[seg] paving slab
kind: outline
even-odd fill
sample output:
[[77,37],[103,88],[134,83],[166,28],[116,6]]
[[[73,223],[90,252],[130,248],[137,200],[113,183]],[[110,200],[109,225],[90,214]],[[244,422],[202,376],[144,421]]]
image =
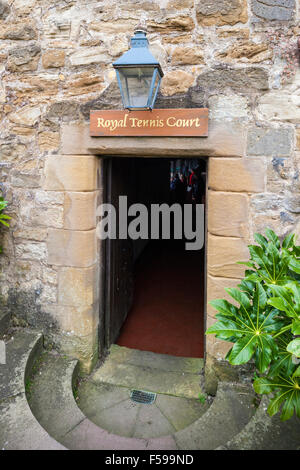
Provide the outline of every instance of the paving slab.
[[30,366],[31,361],[30,357],[34,358],[42,348],[42,336],[34,333],[30,333],[26,331],[18,331],[6,343],[6,364],[0,366],[0,400],[14,396],[24,392],[24,384],[26,372],[26,368]]
[[22,394],[0,402],[0,450],[65,450],[64,446],[59,443],[50,437],[48,433],[41,427],[31,412],[24,393]]
[[183,429],[191,424],[201,417],[209,408],[209,405],[206,401],[203,405],[199,400],[193,399],[189,399],[178,397],[174,397],[166,395],[157,395],[156,405],[177,431]]
[[117,435],[111,434],[107,431],[98,427],[97,425],[86,419],[65,435],[61,442],[69,449],[82,450],[146,450],[148,444],[147,440],[122,437]]
[[[76,405],[70,406],[74,399],[72,391],[72,376],[74,369],[74,364],[78,362],[61,357],[47,354],[41,364],[38,373],[35,375],[28,402],[35,416],[42,426],[54,437],[58,439],[72,429],[79,423],[85,419],[84,415]],[[49,393],[50,385],[56,393]]]
[[111,433],[126,437],[132,437],[134,433],[136,423],[140,406],[142,406],[133,402],[129,399],[121,402],[102,411],[93,417],[89,416],[87,417],[90,419],[97,425]]
[[140,405],[139,413],[138,414],[133,437],[144,438],[150,438],[166,436],[173,434],[176,430],[174,427],[162,413],[155,404],[149,405],[142,404],[144,405]]
[[241,431],[245,425],[249,422],[255,411],[253,403],[254,393],[250,388],[232,384],[220,383],[214,402],[203,416],[192,424],[174,435],[178,447],[183,450],[209,450],[214,449],[230,439]]
[[130,390],[122,387],[118,387],[108,384],[95,384],[89,381],[81,382],[78,392],[78,397],[77,404],[84,414],[92,420],[102,411],[130,398]]
[[295,416],[288,421],[282,422],[278,414],[271,417],[267,414],[267,409],[269,402],[269,398],[264,396],[257,411],[253,417],[240,433],[235,436],[221,448],[224,450],[293,450],[297,449],[300,450],[300,419]]
[[172,436],[167,436],[163,437],[150,439],[148,441],[147,450],[177,450],[178,448],[174,439]]

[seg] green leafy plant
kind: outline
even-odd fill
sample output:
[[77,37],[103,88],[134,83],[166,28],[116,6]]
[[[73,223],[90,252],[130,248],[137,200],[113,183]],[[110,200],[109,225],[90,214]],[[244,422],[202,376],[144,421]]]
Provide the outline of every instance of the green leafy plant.
[[199,393],[198,398],[198,399],[201,404],[205,404],[206,403],[206,399],[207,397],[203,394]]
[[[11,218],[11,217],[5,214],[4,211],[8,203],[9,202],[5,201],[3,197],[0,197],[0,224],[4,225],[5,227],[9,227],[9,222],[8,222]],[[2,248],[0,245],[0,253],[2,252]]]
[[255,234],[256,245],[249,245],[250,261],[246,263],[239,263],[246,265],[245,276],[237,288],[225,289],[235,302],[234,304],[224,299],[218,299],[209,303],[218,311],[216,315],[217,322],[207,330],[206,334],[215,334],[219,339],[233,343],[232,347],[225,358],[233,365],[241,365],[253,360],[257,371],[254,382],[254,390],[260,394],[273,394],[269,404],[268,411],[271,416],[281,411],[281,420],[289,419],[295,413],[300,418],[300,336],[300,259],[300,246],[295,245],[293,234],[288,235],[281,243],[277,235],[272,230],[266,229],[266,237],[260,234]]

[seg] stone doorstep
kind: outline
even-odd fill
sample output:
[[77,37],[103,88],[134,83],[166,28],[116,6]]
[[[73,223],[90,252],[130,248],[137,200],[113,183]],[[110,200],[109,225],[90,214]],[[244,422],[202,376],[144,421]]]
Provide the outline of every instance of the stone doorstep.
[[162,370],[169,372],[181,372],[199,374],[204,366],[204,358],[188,358],[156,353],[149,351],[145,351],[129,348],[115,344],[110,347],[108,359],[118,363],[125,363],[136,366],[144,367],[144,366]]
[[193,398],[197,399],[202,392],[200,384],[200,373],[203,368],[203,360],[194,358],[184,358],[159,354],[120,347],[114,344],[111,348],[111,353],[101,367],[92,374],[91,381],[98,385],[103,383],[127,388],[150,391],[156,393],[186,398]]

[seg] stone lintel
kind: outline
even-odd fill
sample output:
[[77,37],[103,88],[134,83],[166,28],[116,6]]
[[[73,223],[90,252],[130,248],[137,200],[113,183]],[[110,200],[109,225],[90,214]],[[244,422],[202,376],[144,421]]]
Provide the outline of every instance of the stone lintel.
[[64,124],[62,127],[62,140],[61,153],[65,155],[73,154],[80,155],[92,154],[97,155],[155,157],[184,157],[189,158],[201,156],[230,157],[241,157],[245,155],[246,145],[246,131],[244,127],[238,124],[232,122],[224,123],[210,120],[209,125],[209,137],[89,137],[89,124]]

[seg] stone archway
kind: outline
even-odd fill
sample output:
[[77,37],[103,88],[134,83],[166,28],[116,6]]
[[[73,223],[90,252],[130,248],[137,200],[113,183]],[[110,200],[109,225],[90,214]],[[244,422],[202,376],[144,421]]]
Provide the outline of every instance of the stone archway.
[[[101,156],[170,157],[197,157],[204,156],[209,157],[208,202],[207,267],[207,301],[224,295],[223,288],[237,284],[243,273],[243,268],[236,264],[236,260],[248,260],[247,244],[249,239],[248,216],[248,198],[250,194],[264,191],[264,163],[258,158],[249,158],[245,157],[247,136],[244,127],[231,123],[210,122],[209,138],[186,138],[166,137],[142,138],[136,137],[90,138],[88,124],[66,124],[62,126],[62,144],[59,155],[49,156],[46,161],[43,186],[45,191],[65,192],[65,214],[64,229],[49,228],[47,241],[48,255],[48,263],[57,266],[59,271],[58,294],[58,303],[54,308],[53,314],[58,321],[61,332],[59,342],[62,350],[80,359],[82,370],[89,371],[97,357],[98,344],[99,298],[101,243],[96,240],[96,207],[101,201]],[[224,343],[217,341],[213,336],[207,339],[206,353],[217,358],[225,357]],[[214,320],[214,313],[208,304],[206,311],[206,324],[210,325]]]

